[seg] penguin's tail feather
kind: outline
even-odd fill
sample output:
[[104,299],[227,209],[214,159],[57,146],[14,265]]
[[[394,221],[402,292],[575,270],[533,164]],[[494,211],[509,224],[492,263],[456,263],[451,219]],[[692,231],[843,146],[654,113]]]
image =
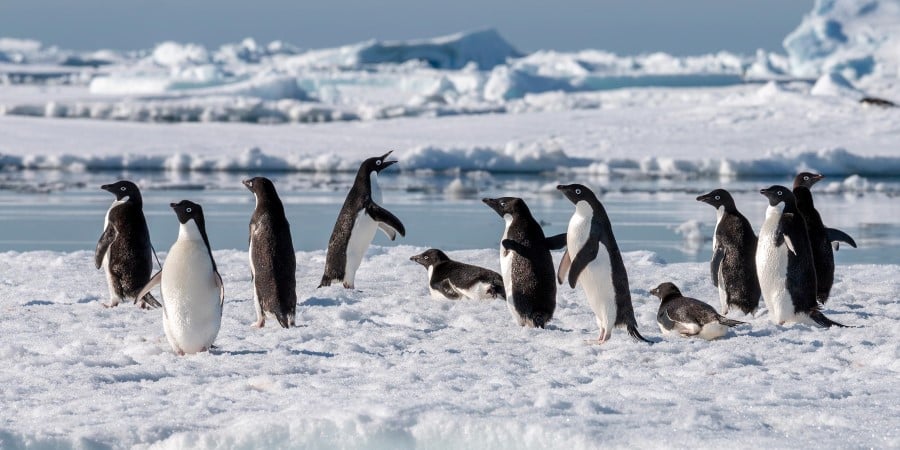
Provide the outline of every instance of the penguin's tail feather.
[[530,314],[529,319],[533,322],[534,327],[543,329],[550,320],[552,316],[543,312],[539,312],[535,311]]
[[320,283],[317,288],[327,287],[331,285],[332,280],[331,276],[330,278],[327,274],[325,276],[324,274]]
[[819,326],[825,328],[829,328],[833,326],[844,328],[854,328],[854,327],[842,324],[832,320],[825,316],[821,311],[815,309],[809,312],[809,318]]
[[731,319],[728,318],[720,315],[719,317],[718,315],[718,322],[723,325],[730,327],[734,327],[739,325],[746,324],[746,322],[739,321]]
[[276,319],[280,325],[284,328],[290,328],[291,324],[293,321],[293,317],[280,312],[276,314]]
[[158,300],[150,293],[146,293],[140,300],[135,299],[135,303],[139,303],[140,307],[143,309],[154,309],[158,308],[162,306]]
[[636,323],[626,323],[626,329],[628,333],[631,338],[638,342],[642,341],[652,345],[653,341],[648,340],[641,335],[637,328]]

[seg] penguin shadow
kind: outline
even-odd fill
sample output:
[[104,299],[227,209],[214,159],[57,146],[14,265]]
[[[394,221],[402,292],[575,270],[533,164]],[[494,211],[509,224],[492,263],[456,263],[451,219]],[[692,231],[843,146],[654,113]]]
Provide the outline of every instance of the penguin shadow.
[[546,324],[545,327],[546,330],[562,332],[566,333],[570,333],[574,332],[574,329],[568,329],[556,326],[557,325],[551,324]]
[[[52,301],[46,300],[32,300],[22,305],[27,307],[32,306],[50,306],[56,304]],[[83,303],[80,300],[79,303]]]
[[87,296],[77,300],[76,303],[81,304],[85,304],[95,302],[101,299],[100,298],[99,296]]
[[213,347],[208,351],[212,355],[223,355],[234,356],[257,355],[261,355],[268,354],[268,351],[264,350],[223,350],[217,347]]
[[289,353],[293,356],[310,356],[328,358],[332,358],[336,356],[336,354],[328,352],[323,352],[301,349],[299,350],[290,350]]
[[358,303],[359,301],[354,299],[346,298],[313,297],[309,297],[297,306],[326,307],[333,307],[345,305],[352,305]]

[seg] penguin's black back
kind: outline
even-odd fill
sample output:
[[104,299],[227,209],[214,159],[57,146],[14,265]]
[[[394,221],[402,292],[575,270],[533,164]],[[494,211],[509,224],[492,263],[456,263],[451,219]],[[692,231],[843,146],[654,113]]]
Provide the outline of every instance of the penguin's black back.
[[818,309],[816,298],[817,286],[815,268],[812,251],[804,219],[796,208],[786,208],[781,219],[778,232],[790,239],[793,245],[794,253],[788,249],[788,262],[786,282],[786,288],[791,296],[795,311],[808,313]]
[[115,229],[104,232],[114,232],[114,237],[107,250],[108,256],[108,270],[114,276],[113,285],[121,298],[134,297],[147,284],[152,274],[153,265],[152,261],[153,255],[148,227],[140,203],[126,202],[109,210],[109,219],[108,228]]
[[432,272],[430,283],[434,283],[435,281],[448,280],[455,286],[462,289],[468,289],[478,283],[483,283],[490,284],[494,290],[500,297],[505,298],[505,294],[502,276],[495,271],[480,267],[451,260],[439,262],[435,264]]
[[695,323],[701,326],[710,323],[718,321],[719,315],[712,306],[699,300],[692,298],[680,296],[673,296],[661,302],[657,317],[659,322],[665,324],[667,329],[671,329],[675,325],[668,322],[679,322],[688,324]]
[[517,252],[512,259],[511,273],[513,293],[507,292],[507,297],[512,295],[513,305],[519,313],[533,321],[535,326],[542,328],[552,318],[556,305],[556,293],[555,272],[551,254],[543,230],[540,225],[533,217],[526,206],[516,213],[508,228],[506,238],[515,242],[523,248],[523,252]]
[[332,280],[344,279],[346,266],[346,254],[353,227],[360,210],[364,209],[367,203],[371,198],[371,174],[361,168],[358,172],[353,185],[347,195],[337,218],[329,241],[324,272],[320,286],[328,286]]
[[721,262],[720,268],[724,283],[728,304],[736,306],[745,314],[749,314],[757,309],[761,295],[761,289],[758,281],[755,255],[758,241],[757,237],[748,220],[739,212],[726,210],[719,223],[716,230],[716,243],[724,252],[724,257]]
[[273,314],[284,328],[288,328],[294,321],[296,306],[296,259],[289,224],[286,218],[282,202],[273,191],[264,195],[258,194],[256,207],[250,220],[250,241],[252,250],[251,255],[254,267],[254,285],[262,310]]
[[812,252],[817,280],[817,300],[823,304],[827,301],[833,284],[835,267],[833,250],[821,217],[815,207],[810,189],[805,186],[798,186],[793,189],[798,209],[805,221]]

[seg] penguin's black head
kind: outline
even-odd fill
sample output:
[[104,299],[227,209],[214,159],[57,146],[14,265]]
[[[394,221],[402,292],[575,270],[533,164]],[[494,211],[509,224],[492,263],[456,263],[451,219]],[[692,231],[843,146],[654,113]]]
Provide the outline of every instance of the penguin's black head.
[[558,185],[557,189],[563,193],[567,199],[569,199],[573,204],[577,204],[582,201],[586,201],[592,204],[596,201],[596,196],[590,189],[583,185],[579,184],[571,184],[567,185]]
[[273,182],[265,177],[255,177],[244,181],[243,179],[242,184],[252,192],[257,195],[262,195],[274,193],[276,192]]
[[718,209],[719,207],[733,205],[734,201],[729,192],[723,189],[716,189],[708,193],[697,197],[695,200],[706,203]]
[[801,186],[808,188],[810,188],[819,181],[824,178],[824,175],[808,172],[802,172],[795,177],[793,184],[794,189]]
[[429,249],[422,253],[411,257],[410,256],[410,260],[418,263],[427,268],[437,263],[449,260],[449,257],[442,251],[438,249]]
[[141,196],[139,188],[133,182],[125,180],[121,180],[112,184],[101,185],[101,189],[105,190],[115,195],[117,201],[121,201],[124,199],[127,201],[141,201]]
[[682,296],[682,295],[678,287],[674,284],[670,282],[664,282],[655,288],[651,289],[650,293],[655,296],[657,296],[660,300],[664,300],[672,296]]
[[496,212],[502,217],[509,215],[515,216],[524,210],[528,210],[525,203],[522,199],[514,197],[502,197],[500,198],[484,198],[482,201]]
[[379,157],[374,157],[366,159],[362,164],[359,171],[369,174],[368,173],[374,172],[379,173],[388,167],[398,162],[399,161],[390,161],[386,160],[388,156],[393,152],[391,150],[385,154]]
[[770,206],[775,206],[783,202],[786,204],[794,204],[795,200],[791,190],[783,186],[778,185],[774,185],[767,188],[760,190],[760,193],[768,198]]
[[187,200],[183,200],[177,203],[171,203],[170,205],[174,210],[179,221],[179,223],[184,224],[191,220],[194,220],[199,223],[203,221],[203,212],[200,205]]

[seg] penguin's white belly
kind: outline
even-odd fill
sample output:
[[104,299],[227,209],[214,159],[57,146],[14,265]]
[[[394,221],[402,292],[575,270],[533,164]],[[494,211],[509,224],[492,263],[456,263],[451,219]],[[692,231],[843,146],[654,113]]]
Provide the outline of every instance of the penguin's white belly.
[[[503,279],[507,303],[508,308],[512,316],[520,326],[524,326],[526,318],[515,309],[512,269],[513,263],[513,258],[518,257],[514,251],[504,249],[501,243],[500,252],[500,257],[501,275]],[[503,217],[506,221],[506,228],[502,237],[501,241],[507,239],[509,227],[511,223],[511,218]]]
[[[578,277],[577,283],[581,285],[587,298],[588,304],[596,317],[597,325],[606,333],[611,333],[614,326],[616,315],[616,307],[614,286],[612,280],[612,271],[609,254],[605,246],[598,242],[598,252],[596,258],[588,264]],[[569,250],[569,257],[573,260],[588,241],[590,228],[590,218],[576,212],[570,221],[567,231],[567,246]]]
[[488,293],[492,287],[490,283],[478,282],[467,288],[463,288],[456,286],[451,283],[451,286],[461,295],[472,300],[477,300],[492,299],[493,297]]
[[718,273],[716,274],[718,283],[718,290],[721,307],[722,314],[726,314],[728,311],[728,302],[727,304],[728,297],[726,288],[725,283],[725,278],[723,274],[724,259],[720,263]]
[[161,287],[164,303],[164,327],[167,338],[176,351],[180,350],[186,353],[195,353],[208,349],[213,343],[217,335],[221,324],[222,308],[219,290],[208,251],[203,242],[195,240],[178,240],[171,248],[163,269]]
[[708,340],[712,340],[717,339],[723,336],[727,333],[728,327],[718,322],[711,322],[704,325],[699,331],[698,336],[704,339]]
[[776,324],[781,324],[794,320],[794,309],[793,302],[786,286],[788,262],[788,250],[787,245],[775,247],[775,227],[777,227],[777,220],[773,222],[767,219],[762,228],[759,237],[756,258],[758,277],[764,299],[771,321]]
[[343,281],[352,285],[355,279],[355,275],[368,248],[371,243],[378,228],[376,221],[366,214],[364,210],[360,210],[354,223],[347,246],[345,273]]

